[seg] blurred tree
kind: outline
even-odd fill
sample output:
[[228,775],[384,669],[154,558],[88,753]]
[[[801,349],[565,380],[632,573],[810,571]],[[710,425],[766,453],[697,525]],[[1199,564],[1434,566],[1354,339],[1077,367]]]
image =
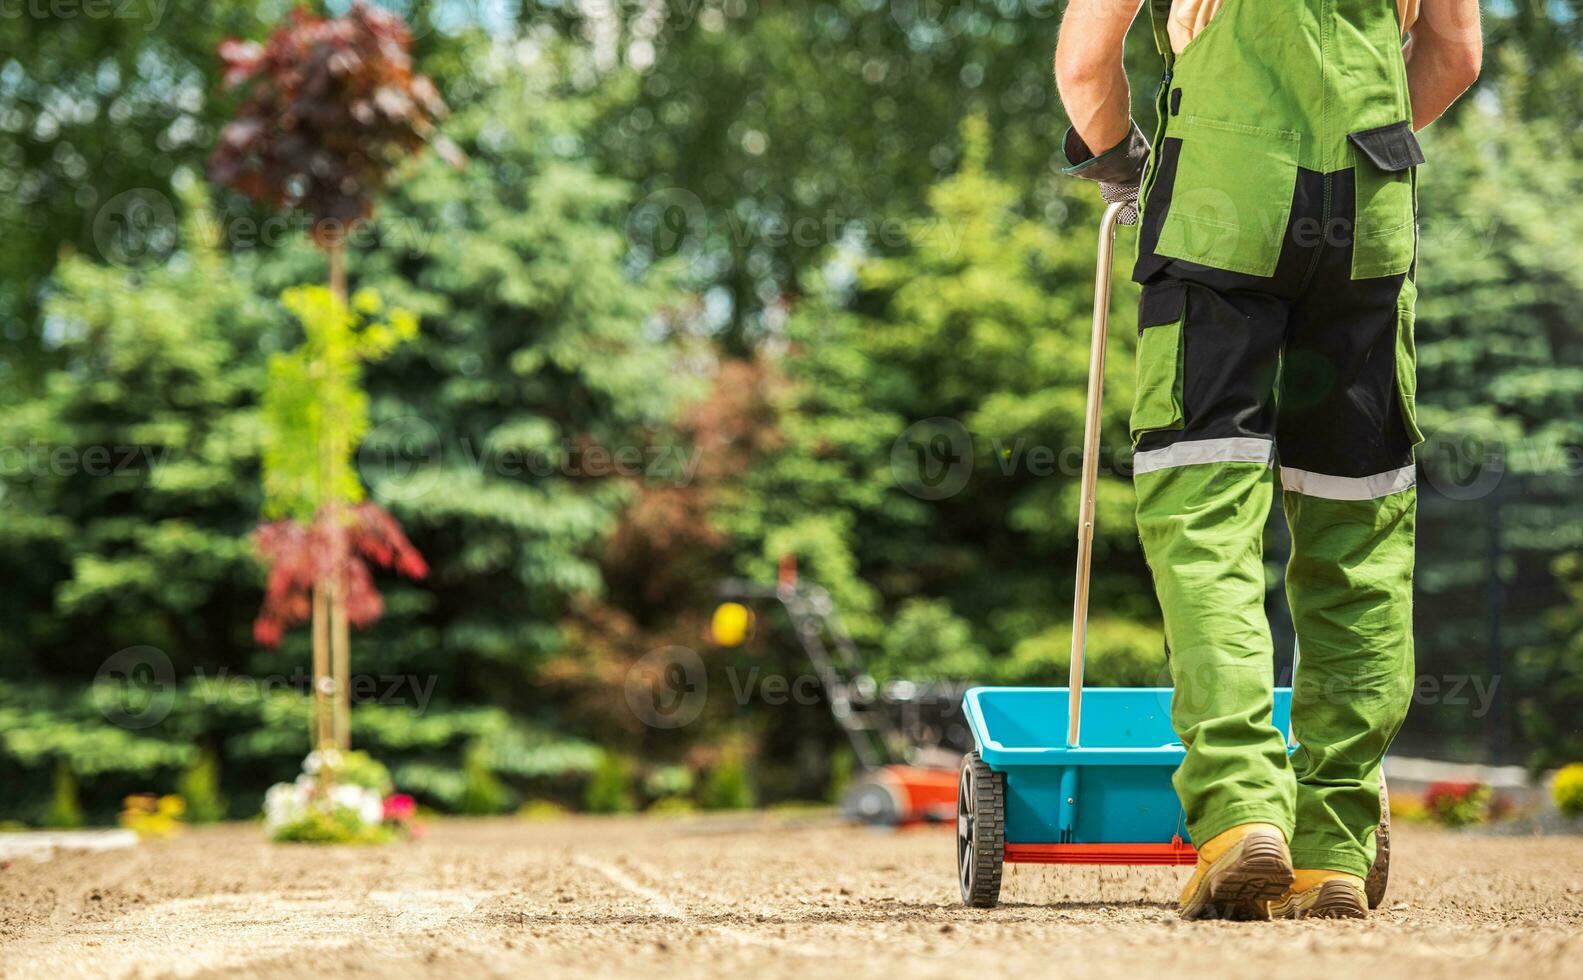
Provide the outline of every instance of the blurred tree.
[[1556,560],[1554,570],[1562,584],[1568,601],[1551,606],[1545,616],[1551,631],[1547,641],[1518,651],[1513,667],[1519,683],[1517,714],[1524,733],[1536,748],[1528,763],[1536,772],[1583,760],[1583,591],[1583,552],[1575,551]]
[[[1559,733],[1577,729],[1554,671],[1573,660],[1574,625],[1544,612],[1570,604],[1554,570],[1557,557],[1583,548],[1583,329],[1575,313],[1583,303],[1583,277],[1573,244],[1583,239],[1583,217],[1555,203],[1583,196],[1583,159],[1577,154],[1576,125],[1562,118],[1523,119],[1526,71],[1507,63],[1504,86],[1424,134],[1429,165],[1422,170],[1420,289],[1417,324],[1420,422],[1430,438],[1420,450],[1419,665],[1429,683],[1411,717],[1403,743],[1475,757],[1525,734],[1533,746],[1554,746]],[[1461,688],[1457,678],[1475,678],[1494,691],[1493,703]],[[1492,607],[1500,611],[1500,635],[1492,636]]]
[[[304,326],[305,342],[291,352],[272,355],[263,404],[263,471],[266,519],[254,536],[268,568],[265,600],[255,625],[255,638],[268,645],[278,644],[285,628],[313,619],[316,715],[312,735],[314,744],[350,748],[349,628],[370,626],[383,612],[383,603],[370,574],[369,563],[392,567],[411,578],[424,578],[428,568],[390,513],[366,500],[355,470],[354,452],[368,430],[368,405],[362,382],[363,367],[417,334],[416,318],[404,310],[385,311],[376,293],[361,289],[351,305],[324,287],[295,287],[283,293],[282,302]],[[335,684],[333,693],[321,682],[328,678]]]
[[179,235],[172,181],[182,163],[197,164],[206,153],[224,106],[208,99],[219,70],[214,45],[225,36],[254,34],[291,7],[289,0],[179,0],[102,6],[74,4],[23,4],[9,10],[0,24],[0,231],[7,245],[0,253],[0,332],[7,340],[0,352],[0,402],[40,395],[44,370],[61,362],[41,320],[43,285],[62,254],[84,254],[112,264],[140,266],[168,257]]
[[63,367],[49,374],[42,396],[0,414],[0,443],[10,455],[0,486],[0,575],[8,584],[0,603],[8,629],[0,632],[0,677],[90,679],[115,651],[136,645],[162,650],[178,673],[241,663],[247,642],[245,625],[257,603],[257,566],[246,537],[258,508],[258,400],[265,376],[262,352],[282,343],[278,308],[254,294],[245,278],[229,271],[197,187],[185,185],[185,232],[167,262],[145,268],[107,267],[80,257],[67,260],[56,273],[47,310]]
[[[929,213],[911,227],[910,247],[894,258],[840,257],[826,269],[827,289],[792,316],[785,329],[792,347],[782,366],[793,384],[780,401],[780,440],[722,502],[720,521],[739,542],[739,571],[769,581],[780,554],[796,553],[807,576],[830,589],[855,637],[881,647],[885,672],[1055,683],[1067,658],[1039,653],[1069,638],[1077,495],[1097,209],[1073,188],[1067,235],[1017,215],[1015,189],[990,174],[987,122],[972,116],[963,127],[960,171],[929,191]],[[1136,666],[1123,674],[1134,683],[1154,680],[1163,646],[1147,624],[1157,620],[1131,517],[1131,485],[1110,464],[1125,447],[1131,372],[1130,288],[1117,285],[1113,326],[1097,545],[1101,559],[1093,589],[1093,646],[1096,651],[1130,650]],[[893,604],[905,598],[893,635],[884,632]]]
[[[398,516],[435,571],[421,598],[392,591],[389,618],[370,645],[373,668],[438,677],[442,696],[504,704],[552,720],[562,710],[536,688],[537,671],[565,644],[560,625],[573,599],[601,594],[600,554],[639,485],[686,483],[690,464],[686,446],[666,436],[684,393],[699,389],[678,344],[665,268],[639,275],[627,266],[623,221],[633,188],[596,171],[585,150],[596,107],[570,90],[565,51],[502,44],[476,50],[473,71],[492,88],[489,100],[455,114],[444,127],[470,160],[460,171],[433,157],[422,159],[353,242],[349,265],[352,281],[421,316],[423,331],[368,373],[373,426],[357,457],[372,498]],[[313,266],[311,250],[295,245],[260,258],[254,274],[265,287],[297,281]]]
[[[0,254],[0,404],[39,394],[43,373],[60,361],[42,320],[44,284],[62,254],[83,254],[111,264],[138,266],[160,262],[176,248],[180,219],[173,183],[184,169],[200,170],[234,101],[215,95],[223,71],[216,48],[223,39],[258,37],[297,7],[317,11],[345,4],[286,0],[134,0],[114,3],[19,3],[0,18],[0,232],[8,246]],[[445,0],[388,3],[407,10],[420,36],[414,47],[443,73],[442,81],[466,80],[466,62],[454,53],[460,37],[476,29],[478,18],[434,15]],[[454,88],[459,97],[476,97],[477,87],[461,83]]]
[[[546,20],[583,33],[603,65],[630,65],[642,74],[636,99],[615,104],[599,135],[599,148],[619,171],[642,184],[657,250],[687,256],[695,286],[711,298],[710,310],[726,350],[741,354],[778,327],[777,310],[804,294],[829,249],[850,243],[887,255],[906,247],[900,224],[920,214],[926,189],[960,164],[956,132],[964,116],[981,113],[992,121],[998,169],[1037,208],[1050,200],[1051,163],[1064,124],[1049,75],[1060,10],[1055,2],[1008,6],[980,0],[951,4],[839,0],[816,5],[662,2],[633,15],[586,13],[548,2],[523,5],[525,20]],[[1138,91],[1148,91],[1158,74],[1157,62],[1144,59],[1147,28],[1135,40]]]
[[[697,460],[666,432],[701,362],[684,360],[664,268],[640,274],[626,265],[623,219],[633,188],[600,173],[581,151],[595,108],[568,93],[554,55],[504,46],[477,49],[475,67],[494,94],[445,123],[473,160],[462,172],[431,156],[402,178],[381,212],[354,240],[349,275],[423,317],[421,335],[367,371],[373,427],[355,461],[372,498],[399,514],[436,570],[431,589],[393,588],[361,660],[369,676],[411,679],[386,712],[422,731],[371,730],[367,705],[356,712],[362,742],[397,761],[397,779],[439,805],[456,806],[465,792],[458,775],[454,729],[439,704],[493,704],[551,723],[565,710],[539,686],[542,667],[568,650],[561,626],[574,600],[602,594],[601,556],[625,509],[643,487],[682,488]],[[112,267],[75,257],[52,280],[49,314],[63,367],[49,375],[45,396],[0,413],[0,444],[8,448],[0,478],[0,618],[0,679],[56,680],[79,690],[119,648],[141,645],[170,660],[169,679],[230,672],[296,678],[305,648],[290,637],[279,651],[257,649],[246,630],[260,599],[258,562],[246,537],[260,511],[261,404],[268,354],[286,349],[300,335],[274,297],[323,271],[323,258],[306,240],[227,256],[196,186],[182,184],[184,231],[163,263]],[[69,752],[100,767],[122,757],[136,772],[113,785],[113,797],[170,785],[198,733],[221,730],[228,795],[239,809],[257,797],[257,785],[295,772],[307,714],[297,696],[188,712],[186,694],[147,740],[115,727],[91,704],[67,708],[30,689],[0,713],[0,778],[11,780]],[[526,779],[586,764],[550,746],[494,760],[502,772]],[[29,809],[49,795],[48,768],[41,783],[25,782]],[[417,717],[410,698],[419,686],[428,709]],[[369,698],[390,697],[385,679]]]
[[[299,9],[263,43],[229,40],[220,45],[225,85],[244,89],[245,97],[209,159],[210,178],[284,214],[303,212],[310,218],[309,237],[328,256],[329,289],[322,297],[311,291],[289,291],[283,298],[307,328],[308,340],[295,358],[278,357],[271,365],[265,478],[271,504],[289,524],[264,529],[274,585],[261,620],[277,632],[296,600],[292,576],[310,576],[316,705],[315,743],[350,748],[350,626],[368,623],[379,614],[362,556],[382,553],[409,574],[422,574],[422,565],[391,518],[376,507],[351,508],[363,495],[348,458],[366,429],[366,401],[358,384],[358,366],[416,331],[411,314],[400,312],[355,334],[347,305],[345,238],[373,213],[375,197],[387,187],[393,169],[431,142],[450,163],[461,165],[460,152],[434,126],[447,110],[431,80],[412,70],[409,32],[399,16],[354,1],[345,17],[321,18]],[[378,294],[360,293],[359,313],[378,313]]]

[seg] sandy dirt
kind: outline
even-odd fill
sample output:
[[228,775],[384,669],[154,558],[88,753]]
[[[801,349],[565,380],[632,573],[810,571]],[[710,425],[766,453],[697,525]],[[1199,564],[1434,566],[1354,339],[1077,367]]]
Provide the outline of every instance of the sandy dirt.
[[1183,869],[1009,867],[1000,908],[968,911],[957,900],[950,833],[934,828],[890,833],[843,827],[827,821],[756,816],[726,818],[444,821],[419,842],[368,848],[269,845],[255,824],[197,830],[121,853],[64,854],[45,862],[14,860],[0,870],[0,978],[17,978],[424,976],[588,976],[759,975],[989,976],[1010,973],[1139,979],[1154,975],[1369,980],[1391,977],[1583,977],[1583,838],[1485,838],[1399,827],[1387,906],[1363,923],[1181,923],[1172,910]]

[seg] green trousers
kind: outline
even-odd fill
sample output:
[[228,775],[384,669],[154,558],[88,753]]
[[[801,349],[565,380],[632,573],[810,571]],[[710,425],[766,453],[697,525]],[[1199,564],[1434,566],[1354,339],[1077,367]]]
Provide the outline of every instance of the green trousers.
[[[1374,856],[1381,758],[1404,718],[1413,688],[1412,581],[1416,497],[1413,448],[1421,438],[1414,421],[1413,284],[1410,273],[1355,280],[1349,220],[1356,189],[1352,171],[1299,171],[1291,221],[1273,276],[1254,276],[1181,261],[1153,252],[1179,146],[1168,139],[1160,149],[1160,174],[1140,232],[1141,305],[1137,395],[1132,417],[1138,526],[1161,604],[1174,686],[1172,720],[1188,752],[1174,779],[1193,839],[1201,842],[1239,823],[1268,821],[1287,832],[1295,866],[1366,875]],[[1272,723],[1273,649],[1266,613],[1263,535],[1278,479],[1293,545],[1285,583],[1300,647],[1291,718],[1296,752]],[[1292,230],[1321,215],[1330,229],[1319,237]]]

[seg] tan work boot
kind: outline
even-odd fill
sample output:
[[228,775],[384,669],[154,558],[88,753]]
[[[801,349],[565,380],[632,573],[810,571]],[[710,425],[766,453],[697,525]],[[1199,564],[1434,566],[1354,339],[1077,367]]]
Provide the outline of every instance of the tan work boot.
[[1179,910],[1182,919],[1221,919],[1248,920],[1269,918],[1265,907],[1269,900],[1283,894],[1293,880],[1293,870],[1285,836],[1278,827],[1265,823],[1249,823],[1230,828],[1207,841],[1198,850],[1198,863],[1181,896]]
[[1355,875],[1323,869],[1297,869],[1291,887],[1278,898],[1268,904],[1269,917],[1280,919],[1327,918],[1365,918],[1368,908],[1364,879]]

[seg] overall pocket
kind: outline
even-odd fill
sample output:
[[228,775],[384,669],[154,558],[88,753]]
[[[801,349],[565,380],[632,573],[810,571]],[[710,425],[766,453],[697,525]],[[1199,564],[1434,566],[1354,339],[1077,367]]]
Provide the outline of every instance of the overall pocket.
[[1181,429],[1184,423],[1183,386],[1184,357],[1183,334],[1185,315],[1186,287],[1181,282],[1145,286],[1139,309],[1139,337],[1137,349],[1135,393],[1129,428],[1134,446],[1142,434],[1151,431]]
[[1296,183],[1300,134],[1294,131],[1276,130],[1185,115],[1171,119],[1167,135],[1183,140],[1169,206],[1155,251],[1159,254],[1225,270],[1264,277],[1274,274],[1285,233]]
[[1403,274],[1411,267],[1416,245],[1413,169],[1425,160],[1408,121],[1348,134],[1354,157],[1355,215],[1351,279],[1363,279]]
[[1417,446],[1425,440],[1417,420],[1416,403],[1416,363],[1415,318],[1416,285],[1409,279],[1405,279],[1397,300],[1397,329],[1395,352],[1396,376],[1399,401],[1406,430],[1412,445]]

